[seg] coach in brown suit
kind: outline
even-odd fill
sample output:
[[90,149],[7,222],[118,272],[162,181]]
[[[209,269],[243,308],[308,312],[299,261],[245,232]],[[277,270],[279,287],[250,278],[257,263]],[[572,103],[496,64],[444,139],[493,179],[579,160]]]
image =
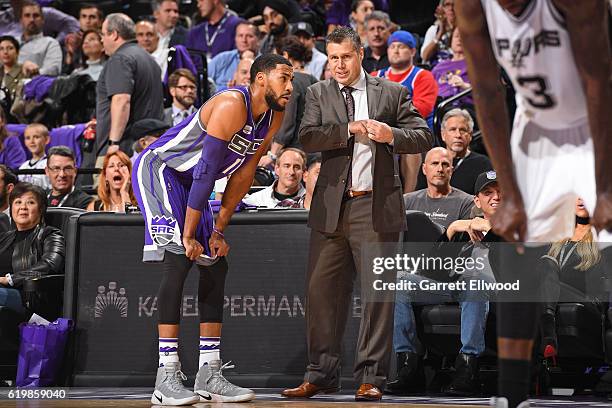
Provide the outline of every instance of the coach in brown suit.
[[[304,381],[299,387],[282,391],[285,397],[310,397],[317,394],[338,391],[341,345],[356,275],[362,280],[362,300],[364,290],[373,280],[372,268],[362,267],[362,253],[398,243],[400,233],[406,226],[402,187],[394,154],[424,152],[431,148],[433,139],[425,121],[421,118],[409,100],[407,89],[398,84],[368,75],[362,70],[363,49],[358,35],[350,28],[342,27],[333,31],[327,38],[328,61],[333,78],[310,86],[306,95],[306,104],[299,135],[305,152],[322,152],[322,164],[310,208],[309,225],[312,229],[307,280],[307,338],[309,363]],[[363,301],[361,321],[354,372],[355,379],[361,385],[356,394],[356,400],[380,400],[385,383],[392,344],[393,314],[393,293],[385,295],[386,301]]]

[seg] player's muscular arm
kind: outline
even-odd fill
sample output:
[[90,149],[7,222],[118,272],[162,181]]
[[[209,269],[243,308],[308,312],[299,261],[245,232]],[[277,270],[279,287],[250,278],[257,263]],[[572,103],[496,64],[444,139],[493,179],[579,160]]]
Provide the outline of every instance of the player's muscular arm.
[[492,163],[497,172],[500,187],[504,193],[504,200],[505,208],[503,225],[497,224],[497,232],[507,240],[511,240],[522,239],[525,232],[525,218],[522,200],[515,177],[511,154],[509,121],[505,99],[504,90],[500,81],[500,71],[491,44],[485,16],[480,0],[460,0],[455,5],[455,11],[465,53],[469,76],[472,84],[479,124],[484,136],[484,140],[488,151],[492,153],[491,158]]
[[[585,90],[590,128],[594,145],[596,184],[597,182],[598,201],[594,220],[597,228],[607,227],[612,228],[612,160],[612,121],[609,108],[612,104],[612,83],[610,79],[611,57],[610,45],[608,33],[608,17],[607,2],[603,0],[584,0],[580,1],[566,0],[554,0],[553,3],[564,16],[576,64]],[[606,217],[604,221],[600,216]]]
[[215,223],[217,229],[223,231],[227,225],[237,205],[249,190],[252,184],[257,166],[262,156],[267,152],[268,148],[281,125],[283,118],[283,112],[274,112],[271,126],[263,142],[249,161],[235,172],[230,178],[226,189],[223,195],[222,204],[220,211]]
[[215,98],[214,105],[209,108],[200,110],[200,122],[206,125],[207,135],[204,142],[202,156],[194,171],[194,181],[190,192],[186,214],[183,237],[191,238],[195,237],[195,231],[201,217],[201,212],[209,197],[214,186],[214,179],[224,158],[226,146],[235,133],[242,129],[247,117],[246,107],[242,96],[235,92],[227,92]]

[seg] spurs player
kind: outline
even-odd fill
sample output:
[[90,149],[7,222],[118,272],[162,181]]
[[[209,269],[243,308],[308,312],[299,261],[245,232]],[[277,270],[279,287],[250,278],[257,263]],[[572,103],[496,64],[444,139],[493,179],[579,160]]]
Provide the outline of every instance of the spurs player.
[[[550,242],[571,236],[574,216],[573,207],[577,196],[583,197],[586,205],[593,217],[592,224],[600,231],[599,240],[611,242],[612,214],[612,170],[610,60],[607,1],[603,0],[462,0],[456,2],[455,9],[462,38],[480,126],[504,195],[504,202],[492,220],[493,229],[508,241]],[[537,314],[533,303],[501,303],[498,319],[499,393],[510,401],[498,400],[498,406],[516,406],[526,399],[529,385],[528,372]],[[512,129],[510,133],[498,64],[508,73],[515,89],[517,109]],[[528,251],[514,259],[514,271],[531,271]]]

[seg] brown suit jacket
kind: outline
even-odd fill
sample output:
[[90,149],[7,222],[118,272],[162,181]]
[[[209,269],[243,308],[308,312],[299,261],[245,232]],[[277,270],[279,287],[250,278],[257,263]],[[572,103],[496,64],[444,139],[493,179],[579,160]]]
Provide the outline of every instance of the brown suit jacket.
[[[426,123],[413,106],[409,98],[407,88],[382,78],[373,77],[366,74],[366,87],[369,118],[388,124],[393,129],[393,146],[372,141],[373,151],[373,200],[372,217],[373,227],[376,232],[394,232],[406,230],[405,212],[398,166],[393,153],[421,153],[431,149],[433,142],[433,137]],[[313,195],[308,225],[315,230],[328,233],[334,232],[337,226],[350,163],[350,154],[348,146],[348,115],[338,84],[333,78],[310,86],[306,94],[306,104],[299,134],[301,143],[306,152],[322,152],[322,165]]]

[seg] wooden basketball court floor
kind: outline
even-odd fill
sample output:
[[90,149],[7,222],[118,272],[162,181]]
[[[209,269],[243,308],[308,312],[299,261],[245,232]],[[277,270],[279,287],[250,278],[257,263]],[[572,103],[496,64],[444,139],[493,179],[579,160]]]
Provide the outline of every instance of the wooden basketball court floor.
[[[318,396],[308,400],[288,400],[279,395],[280,389],[255,389],[257,396],[255,400],[248,403],[200,403],[192,406],[198,408],[377,408],[481,408],[489,406],[489,398],[456,398],[436,396],[423,396],[401,397],[385,395],[381,402],[355,402],[353,394],[349,390],[335,394]],[[47,408],[100,408],[104,407],[115,408],[130,408],[159,407],[150,403],[152,388],[71,388],[67,389],[68,398],[59,400],[8,400],[8,388],[0,388],[0,407]],[[612,401],[587,397],[551,397],[546,399],[531,400],[532,406],[538,408],[548,407],[561,408],[612,407]]]

